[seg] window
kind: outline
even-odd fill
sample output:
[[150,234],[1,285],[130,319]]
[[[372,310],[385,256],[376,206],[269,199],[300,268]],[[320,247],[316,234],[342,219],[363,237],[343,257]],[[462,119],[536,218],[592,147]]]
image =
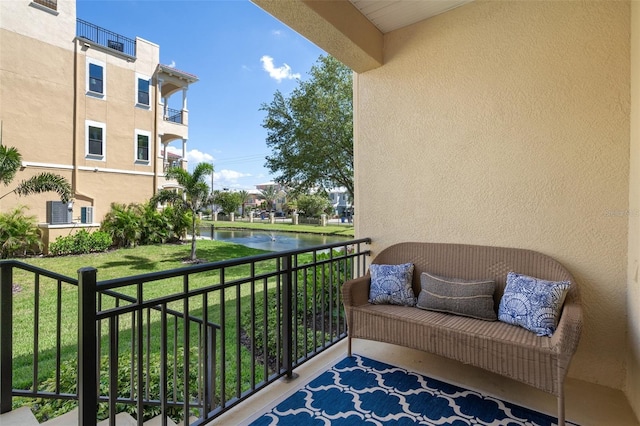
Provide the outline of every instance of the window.
[[59,14],[58,13],[58,0],[33,0],[30,5],[37,7],[37,8],[51,13],[55,15]]
[[138,163],[148,163],[150,158],[150,132],[138,130],[136,130],[135,151],[135,161]]
[[149,92],[149,87],[150,85],[149,80],[141,79],[143,78],[138,78],[138,103],[142,105],[149,105],[150,101]]
[[106,72],[104,63],[87,57],[87,79],[86,86],[87,94],[99,98],[104,98],[106,93]]
[[106,127],[104,123],[100,123],[87,120],[86,123],[86,158],[97,160],[104,160],[105,156]]
[[103,68],[95,64],[90,64],[89,89],[90,91],[98,93],[103,93]]
[[136,106],[146,109],[150,109],[151,101],[151,77],[137,73],[135,75],[135,86],[136,90],[135,95],[135,100]]

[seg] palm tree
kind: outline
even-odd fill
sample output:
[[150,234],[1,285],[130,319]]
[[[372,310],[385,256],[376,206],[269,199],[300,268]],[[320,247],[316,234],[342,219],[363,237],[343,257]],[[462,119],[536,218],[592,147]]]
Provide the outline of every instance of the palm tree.
[[237,193],[241,201],[241,209],[242,207],[241,214],[243,218],[245,215],[245,207],[246,203],[248,203],[250,198],[250,194],[245,190],[242,190]]
[[212,165],[207,163],[199,163],[191,174],[180,167],[171,167],[166,171],[166,179],[173,179],[183,188],[179,193],[168,189],[162,189],[151,198],[152,203],[170,203],[178,210],[191,213],[191,233],[192,237],[191,246],[190,261],[196,261],[196,220],[198,212],[209,203],[209,187],[205,181],[205,177],[213,173],[214,169]]
[[[70,183],[63,177],[56,174],[44,172],[21,182],[16,188],[0,197],[0,200],[13,192],[20,196],[24,196],[32,194],[52,191],[58,193],[62,202],[67,202],[71,199],[73,194]],[[22,163],[22,157],[16,148],[3,146],[0,142],[0,182],[6,186],[10,184],[14,178]]]
[[271,185],[269,186],[268,186],[264,189],[260,190],[261,194],[267,203],[267,208],[270,210],[275,210],[275,201],[277,198],[279,192],[275,185]]

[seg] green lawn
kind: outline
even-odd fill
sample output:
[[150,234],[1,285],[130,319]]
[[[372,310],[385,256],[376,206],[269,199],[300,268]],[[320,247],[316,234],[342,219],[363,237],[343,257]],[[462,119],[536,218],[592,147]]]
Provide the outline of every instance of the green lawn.
[[[182,260],[189,255],[190,244],[146,246],[119,250],[106,253],[50,258],[30,258],[22,261],[70,277],[77,277],[77,269],[89,266],[97,268],[98,281],[184,267]],[[15,270],[13,282],[21,287],[14,297],[14,388],[28,388],[32,385],[34,340],[33,319],[35,315],[33,274]],[[57,297],[57,281],[41,277],[39,284],[40,291],[38,355],[38,381],[53,377],[55,370],[55,333]],[[61,317],[61,360],[74,360],[77,352],[77,287],[63,283],[61,295],[62,310]],[[239,245],[209,240],[198,240],[197,257],[211,262],[255,255],[266,252]],[[238,300],[247,299],[251,292],[251,285],[242,285],[238,292],[231,290],[225,292],[225,306],[227,310],[227,319],[225,340],[228,349],[236,348],[238,339],[235,322]],[[145,284],[144,296],[146,300],[180,292],[182,288],[182,278]],[[217,271],[190,275],[190,289],[211,285],[220,280]],[[130,314],[120,320],[121,339],[120,352],[125,353],[130,350],[131,318]],[[220,321],[220,292],[214,292],[209,295],[206,302],[209,309],[209,318]],[[150,319],[153,348],[159,351],[160,315],[152,312]],[[246,350],[241,347],[242,382],[249,383],[248,368],[251,359]],[[203,314],[203,297],[190,298],[189,314],[198,316]],[[249,274],[248,266],[226,269],[226,281]],[[256,273],[274,270],[274,261],[266,261],[256,265]],[[234,377],[237,369],[235,365],[226,364],[228,377]],[[103,329],[103,355],[107,350],[106,323]],[[135,295],[135,288],[122,288],[121,293]],[[197,331],[194,326],[191,331],[192,343],[197,339]],[[181,302],[174,302],[173,309],[182,310]],[[169,346],[173,346],[172,339],[173,331],[169,330]],[[178,336],[182,337],[182,323],[177,328]],[[109,307],[112,302],[105,300],[103,308]],[[227,386],[230,393],[234,387],[233,383]],[[261,370],[255,380],[262,380]]]
[[302,224],[296,225],[289,223],[276,221],[276,224],[271,224],[266,221],[261,221],[257,218],[255,223],[245,222],[212,221],[204,220],[200,223],[204,227],[213,225],[217,228],[244,229],[253,229],[271,231],[298,232],[303,233],[311,233],[352,237],[354,236],[354,229],[353,225],[345,224],[331,224],[326,226]]
[[[228,398],[237,392],[236,383],[240,383],[242,391],[249,388],[252,381],[259,382],[264,379],[264,369],[259,365],[253,378],[250,371],[252,357],[247,348],[239,344],[239,324],[236,318],[245,317],[250,313],[252,296],[258,303],[258,308],[266,289],[274,288],[274,279],[269,279],[253,284],[246,284],[226,290],[224,294],[225,320],[221,318],[221,295],[218,290],[207,295],[189,298],[189,314],[201,317],[206,305],[209,320],[221,325],[225,330],[225,343],[229,352],[234,353],[239,346],[241,355],[239,365],[234,358],[218,352],[218,360],[225,360],[224,367],[227,378],[225,385]],[[60,257],[29,258],[21,261],[67,276],[77,278],[77,270],[84,267],[96,267],[98,281],[184,267],[183,259],[189,256],[190,244],[166,244],[125,249],[97,254]],[[14,271],[14,281],[21,289],[14,297],[14,387],[25,389],[31,386],[34,374],[33,365],[34,339],[33,320],[35,315],[33,274],[22,271]],[[57,306],[57,281],[41,277],[39,282],[40,296],[40,306],[38,312],[38,382],[50,379],[56,371],[55,341]],[[64,362],[74,360],[77,355],[77,287],[63,283],[60,299],[63,307],[61,315],[61,357]],[[266,252],[240,245],[210,240],[199,240],[197,244],[197,258],[210,262],[252,256]],[[147,300],[183,292],[183,279],[179,277],[151,283],[144,285],[144,299]],[[219,283],[220,275],[218,270],[189,275],[189,289],[195,289]],[[130,313],[119,321],[121,340],[119,348],[121,355],[130,351],[132,317]],[[160,314],[151,311],[149,319],[152,352],[159,352]],[[229,282],[235,278],[250,276],[249,265],[225,269],[225,281]],[[275,271],[275,260],[269,260],[255,264],[255,275]],[[182,323],[169,331],[169,353],[173,350],[173,333],[182,338],[183,328]],[[102,354],[108,349],[106,325],[104,323]],[[119,292],[135,296],[135,287],[118,289]],[[198,339],[197,327],[192,327],[190,335],[193,343]],[[177,310],[183,310],[183,300],[168,306]],[[113,302],[105,299],[103,309],[113,306]],[[256,315],[255,321],[262,322],[261,315]]]

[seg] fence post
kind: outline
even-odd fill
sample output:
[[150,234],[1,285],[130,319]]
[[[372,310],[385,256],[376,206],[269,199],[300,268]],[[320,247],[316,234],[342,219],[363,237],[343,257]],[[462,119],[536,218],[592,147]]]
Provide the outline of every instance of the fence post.
[[78,284],[78,380],[77,386],[79,409],[78,417],[80,425],[96,425],[97,421],[98,390],[98,374],[97,333],[96,314],[97,310],[96,295],[97,272],[95,268],[86,267],[78,270],[79,279]]
[[11,411],[12,407],[12,337],[13,321],[12,316],[13,300],[12,296],[13,282],[12,274],[13,270],[13,266],[7,262],[0,264],[0,414]]
[[286,379],[290,380],[294,378],[293,373],[293,315],[292,302],[293,304],[292,280],[293,276],[292,271],[292,255],[285,255],[282,259],[284,272],[282,284],[283,284],[283,336],[284,340],[283,345],[283,363],[286,370]]

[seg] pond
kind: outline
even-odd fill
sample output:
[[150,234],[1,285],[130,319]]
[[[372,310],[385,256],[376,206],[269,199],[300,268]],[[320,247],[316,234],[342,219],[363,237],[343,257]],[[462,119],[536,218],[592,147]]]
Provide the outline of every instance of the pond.
[[[271,251],[280,251],[302,249],[326,244],[337,243],[349,240],[353,238],[328,235],[267,231],[214,229],[214,239],[220,241],[230,242],[247,246],[253,248]],[[201,236],[205,238],[211,238],[211,228],[201,228]]]

